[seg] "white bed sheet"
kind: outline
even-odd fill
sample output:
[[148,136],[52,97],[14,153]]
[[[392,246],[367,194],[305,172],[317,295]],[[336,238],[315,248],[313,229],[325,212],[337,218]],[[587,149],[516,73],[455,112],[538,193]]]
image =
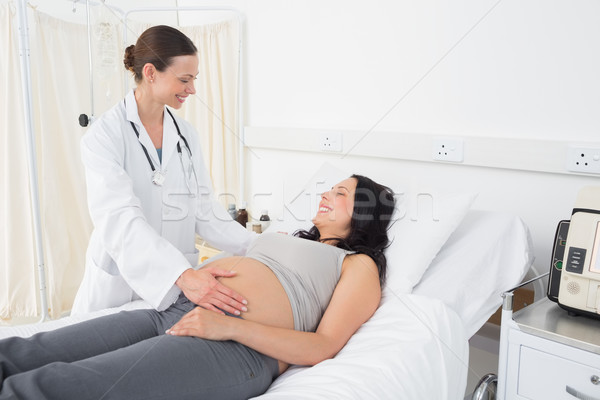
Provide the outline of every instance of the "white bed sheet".
[[[310,368],[292,367],[278,378],[260,399],[320,399],[324,398],[355,399],[463,399],[467,380],[468,362],[468,340],[481,326],[500,304],[500,293],[518,284],[526,273],[532,261],[531,241],[527,228],[519,218],[499,213],[471,210],[438,254],[412,294],[396,293],[385,289],[381,305],[373,317],[365,323],[336,357]],[[25,336],[125,309],[143,308],[148,307],[142,300],[121,307],[39,324],[0,328],[0,338],[14,335]],[[401,268],[397,264],[389,268]]]
[[389,295],[372,318],[361,327],[334,359],[325,361],[312,367],[293,367],[276,379],[267,392],[256,398],[261,400],[286,399],[405,399],[463,399],[465,391],[468,361],[468,344],[462,323],[457,314],[439,300],[412,294]]

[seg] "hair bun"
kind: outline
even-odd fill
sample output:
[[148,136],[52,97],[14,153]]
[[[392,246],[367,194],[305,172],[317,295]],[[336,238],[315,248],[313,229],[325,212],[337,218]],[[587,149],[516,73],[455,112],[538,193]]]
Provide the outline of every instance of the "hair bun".
[[125,68],[130,71],[134,72],[134,55],[135,45],[132,44],[125,49],[124,59],[123,60]]

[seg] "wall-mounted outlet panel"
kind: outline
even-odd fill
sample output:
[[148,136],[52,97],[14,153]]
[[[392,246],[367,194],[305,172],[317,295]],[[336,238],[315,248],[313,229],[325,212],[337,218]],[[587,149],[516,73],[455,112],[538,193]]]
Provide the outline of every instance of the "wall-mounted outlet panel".
[[320,141],[319,146],[322,151],[342,152],[342,132],[328,132],[326,133],[320,133]]
[[566,167],[568,171],[595,174],[600,174],[600,148],[586,147],[572,145],[568,147],[567,161],[567,165]]
[[462,163],[464,159],[464,144],[462,139],[449,137],[434,137],[432,143],[432,160]]

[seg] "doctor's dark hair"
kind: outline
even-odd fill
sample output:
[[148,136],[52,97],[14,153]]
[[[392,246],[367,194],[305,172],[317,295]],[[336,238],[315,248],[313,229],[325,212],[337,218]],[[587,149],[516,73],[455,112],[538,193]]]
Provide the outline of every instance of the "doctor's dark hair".
[[126,48],[123,61],[126,69],[132,72],[137,83],[141,82],[143,77],[143,68],[146,63],[151,63],[158,71],[163,72],[171,63],[173,57],[188,55],[197,55],[197,48],[194,44],[187,36],[177,29],[164,25],[159,25],[148,28],[140,35],[135,45],[131,45]]
[[388,229],[395,206],[395,199],[393,191],[389,188],[374,181],[367,177],[355,174],[350,177],[357,180],[357,185],[354,197],[354,205],[349,234],[346,238],[321,238],[318,228],[314,226],[308,231],[302,230],[295,232],[295,236],[316,241],[337,240],[336,246],[343,249],[352,251],[358,254],[364,254],[372,258],[377,265],[381,287],[385,283],[387,268],[387,262],[384,251],[390,244],[388,236]]

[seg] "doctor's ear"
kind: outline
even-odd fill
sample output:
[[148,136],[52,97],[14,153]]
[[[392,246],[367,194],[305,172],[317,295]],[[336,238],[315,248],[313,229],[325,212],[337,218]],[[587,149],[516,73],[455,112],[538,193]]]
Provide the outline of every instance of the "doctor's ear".
[[157,71],[154,65],[150,63],[146,63],[143,68],[142,71],[144,77],[151,83],[153,83],[155,78],[156,72]]

